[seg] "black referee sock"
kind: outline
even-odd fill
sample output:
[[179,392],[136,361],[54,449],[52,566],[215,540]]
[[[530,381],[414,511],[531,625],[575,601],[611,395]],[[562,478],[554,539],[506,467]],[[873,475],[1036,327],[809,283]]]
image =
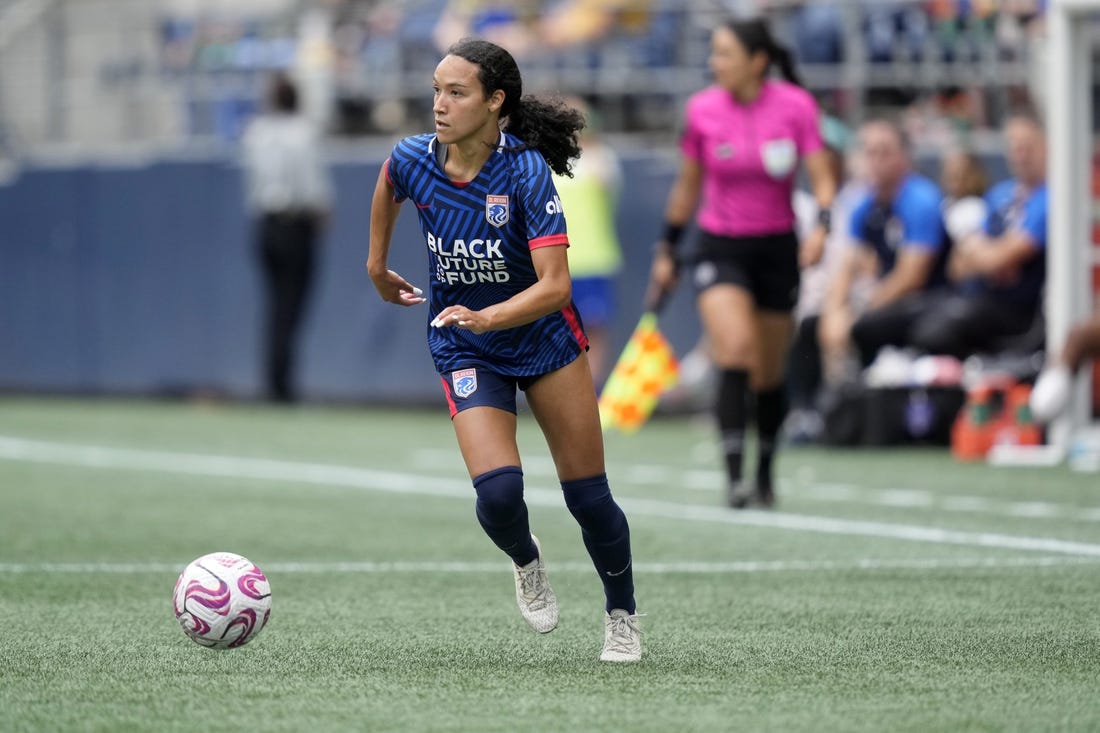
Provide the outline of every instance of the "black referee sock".
[[734,483],[741,481],[744,450],[744,441],[747,419],[748,373],[745,369],[728,369],[721,372],[718,391],[717,408],[717,416],[729,482]]
[[782,386],[756,393],[756,421],[759,445],[758,450],[759,456],[757,468],[757,485],[764,489],[772,489],[772,464],[777,445],[778,432],[786,415],[787,407],[786,393]]

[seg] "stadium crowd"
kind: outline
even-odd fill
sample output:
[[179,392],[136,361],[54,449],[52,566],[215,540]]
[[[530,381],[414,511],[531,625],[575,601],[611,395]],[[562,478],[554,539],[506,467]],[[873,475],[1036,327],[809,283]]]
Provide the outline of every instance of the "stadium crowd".
[[[675,121],[668,115],[692,88],[705,82],[709,31],[726,17],[759,14],[768,17],[777,37],[792,49],[811,89],[829,96],[829,107],[842,116],[863,116],[842,79],[862,78],[869,104],[913,106],[915,113],[943,112],[954,126],[992,126],[1000,115],[997,90],[974,87],[977,76],[1015,83],[1026,73],[1011,63],[1028,59],[1032,39],[1042,33],[1045,0],[853,0],[836,4],[801,0],[711,0],[687,3],[670,0],[406,0],[328,0],[311,4],[323,8],[329,31],[307,41],[293,22],[244,12],[166,13],[160,23],[160,71],[193,91],[196,111],[211,104],[216,135],[232,138],[240,132],[239,118],[254,111],[252,99],[219,93],[208,99],[210,78],[228,86],[259,88],[258,74],[303,58],[329,68],[336,111],[332,132],[349,135],[402,133],[416,129],[426,110],[411,81],[429,74],[439,53],[460,36],[473,34],[509,47],[527,72],[530,87],[582,95],[604,116],[607,132],[660,132]],[[990,75],[976,73],[977,63],[998,64]],[[936,89],[922,88],[928,79],[936,79]],[[923,125],[940,115],[923,114]]]

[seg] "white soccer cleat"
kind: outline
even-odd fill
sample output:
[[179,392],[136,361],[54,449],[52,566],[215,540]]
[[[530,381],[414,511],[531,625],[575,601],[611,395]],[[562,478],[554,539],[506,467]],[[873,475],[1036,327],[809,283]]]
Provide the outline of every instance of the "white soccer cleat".
[[633,615],[622,609],[614,609],[609,613],[605,615],[605,640],[603,649],[599,657],[600,661],[609,662],[625,663],[640,662],[642,654],[639,615]]
[[1030,396],[1029,403],[1033,418],[1038,422],[1045,423],[1053,419],[1063,412],[1068,404],[1072,387],[1073,376],[1069,368],[1063,365],[1057,365],[1044,370],[1036,382]]
[[517,604],[525,621],[538,633],[548,633],[555,629],[558,623],[559,611],[556,597],[549,584],[541,552],[541,546],[537,538],[532,534],[532,539],[539,554],[534,560],[522,567],[513,564]]

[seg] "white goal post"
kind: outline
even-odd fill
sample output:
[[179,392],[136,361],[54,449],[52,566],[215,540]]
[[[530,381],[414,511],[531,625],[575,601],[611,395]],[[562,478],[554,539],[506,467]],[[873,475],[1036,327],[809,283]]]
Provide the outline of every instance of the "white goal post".
[[[1100,0],[1050,0],[1047,22],[1048,36],[1046,80],[1047,122],[1049,145],[1048,176],[1049,202],[1046,305],[1047,353],[1054,354],[1060,350],[1071,324],[1091,313],[1093,252],[1091,237],[1092,222],[1091,165],[1093,151],[1092,128],[1092,37],[1090,20],[1100,9]],[[1065,447],[1075,433],[1091,420],[1091,397],[1086,373],[1076,380],[1072,409],[1051,428],[1051,441]]]

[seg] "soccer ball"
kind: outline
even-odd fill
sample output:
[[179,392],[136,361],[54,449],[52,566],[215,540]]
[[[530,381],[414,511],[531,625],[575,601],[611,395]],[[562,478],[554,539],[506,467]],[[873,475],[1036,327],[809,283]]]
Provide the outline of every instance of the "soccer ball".
[[256,637],[266,624],[270,615],[271,597],[269,582],[261,570],[247,558],[228,552],[216,552],[199,557],[186,567],[176,581],[173,602],[175,616],[187,636],[200,645],[214,649],[227,649],[243,646]]

